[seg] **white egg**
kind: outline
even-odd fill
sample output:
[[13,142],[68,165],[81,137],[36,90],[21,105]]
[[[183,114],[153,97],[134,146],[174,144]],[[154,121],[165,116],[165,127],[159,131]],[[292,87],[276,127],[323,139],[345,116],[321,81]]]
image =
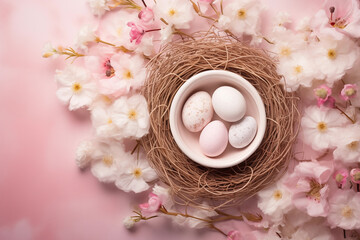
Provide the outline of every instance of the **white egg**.
[[188,98],[183,107],[182,114],[182,120],[184,125],[189,131],[194,132],[198,132],[202,130],[211,120],[213,116],[213,109],[211,100],[211,96],[205,91],[199,91],[194,94]]
[[214,92],[212,96],[212,103],[214,110],[219,117],[226,121],[230,122],[234,122],[238,121],[245,115],[246,111],[246,103],[245,99],[241,93],[236,89],[232,87],[228,86],[224,86],[217,88]]
[[254,138],[256,134],[257,130],[257,124],[256,120],[252,117],[251,116],[247,116],[238,122],[230,126],[229,133],[229,143],[235,148],[243,148],[250,144],[251,142]]

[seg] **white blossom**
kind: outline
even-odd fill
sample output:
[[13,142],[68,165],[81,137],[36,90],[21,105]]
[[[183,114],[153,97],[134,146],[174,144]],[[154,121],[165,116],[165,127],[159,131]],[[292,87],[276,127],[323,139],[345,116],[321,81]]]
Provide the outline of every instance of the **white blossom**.
[[193,7],[190,1],[176,0],[157,0],[155,7],[154,5],[155,10],[155,14],[159,19],[162,18],[171,26],[173,25],[175,28],[180,29],[186,29],[190,28],[190,23],[194,18],[195,10],[194,12]]
[[93,14],[97,16],[102,16],[105,12],[109,10],[109,6],[107,4],[107,0],[87,0]]
[[69,110],[74,110],[85,106],[89,106],[92,102],[96,95],[96,85],[92,81],[90,73],[86,71],[86,69],[72,65],[69,65],[65,70],[57,72],[55,77],[59,85],[59,88],[56,93],[57,97],[64,103],[69,104]]

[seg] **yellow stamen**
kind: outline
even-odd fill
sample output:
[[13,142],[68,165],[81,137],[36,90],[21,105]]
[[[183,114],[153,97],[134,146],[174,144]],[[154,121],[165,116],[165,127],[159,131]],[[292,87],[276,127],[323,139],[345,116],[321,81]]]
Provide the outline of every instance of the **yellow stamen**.
[[321,132],[325,132],[327,130],[327,126],[325,122],[319,122],[317,126],[317,129]]
[[133,76],[130,70],[126,70],[123,75],[124,78],[128,80],[129,80],[133,78]]
[[303,67],[300,65],[298,65],[294,67],[295,74],[299,74],[303,71]]
[[342,216],[346,218],[350,218],[353,217],[353,210],[347,205],[343,207],[341,212]]
[[76,82],[76,83],[73,84],[72,87],[73,92],[78,93],[82,88],[81,84]]
[[283,199],[282,198],[282,192],[280,190],[276,190],[275,192],[274,190],[273,197],[277,200]]
[[357,150],[359,146],[359,141],[354,141],[352,142],[348,144],[347,143],[347,147],[351,150]]
[[170,9],[168,13],[169,16],[173,16],[177,13],[176,10],[172,9]]
[[345,95],[351,97],[349,96],[353,96],[356,92],[357,91],[353,88],[349,88],[351,89],[347,89],[345,92]]
[[358,172],[353,175],[354,181],[360,181],[360,172]]
[[327,54],[329,59],[333,60],[336,59],[337,55],[336,51],[333,49],[329,49]]
[[107,167],[111,167],[113,163],[113,157],[110,155],[104,155],[102,161]]
[[137,112],[133,109],[129,111],[128,114],[128,118],[132,120],[138,119],[137,118]]
[[111,118],[109,118],[107,122],[108,124],[112,124],[113,122]]
[[328,94],[327,90],[323,88],[319,88],[321,89],[317,89],[315,93],[316,95],[317,96],[322,99],[325,99]]
[[337,182],[341,182],[343,179],[344,178],[343,175],[339,174],[337,174],[335,178]]
[[109,97],[105,95],[102,95],[102,99],[105,103],[110,105],[111,104],[113,103],[113,100]]
[[287,47],[283,47],[280,52],[280,55],[284,56],[284,57],[292,55],[291,54],[291,49]]
[[141,169],[139,168],[135,168],[133,172],[133,175],[137,178],[141,177],[142,173]]
[[244,9],[240,9],[239,11],[238,9],[237,15],[239,19],[245,19],[246,17],[246,10]]

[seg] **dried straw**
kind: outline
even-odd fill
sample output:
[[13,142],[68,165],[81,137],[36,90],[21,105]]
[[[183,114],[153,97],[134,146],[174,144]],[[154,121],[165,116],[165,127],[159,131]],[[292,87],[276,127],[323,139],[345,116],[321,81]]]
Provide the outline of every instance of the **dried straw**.
[[[214,34],[205,34],[205,37],[180,41],[166,45],[148,64],[148,75],[146,84],[143,92],[148,102],[151,126],[149,134],[141,140],[151,166],[156,170],[161,180],[169,186],[179,203],[197,206],[205,199],[214,208],[225,208],[240,203],[275,181],[284,171],[292,154],[292,147],[298,131],[297,125],[299,117],[299,113],[296,106],[297,98],[283,90],[283,86],[279,84],[280,77],[276,72],[275,62],[263,50],[251,48],[228,36],[218,36]],[[225,169],[214,169],[201,166],[189,159],[178,147],[171,134],[169,123],[169,110],[174,95],[184,82],[193,75],[209,69],[221,69],[231,71],[239,74],[249,81],[259,92],[264,102],[267,116],[267,127],[264,139],[257,151],[244,162],[234,167]]]

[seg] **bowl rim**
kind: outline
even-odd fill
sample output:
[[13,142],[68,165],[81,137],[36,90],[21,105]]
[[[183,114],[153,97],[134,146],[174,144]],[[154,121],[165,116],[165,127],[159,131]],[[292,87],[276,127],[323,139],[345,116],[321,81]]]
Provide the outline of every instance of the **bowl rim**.
[[[193,161],[201,165],[206,167],[217,168],[225,168],[234,166],[244,161],[249,157],[257,150],[261,143],[263,139],[266,129],[266,121],[267,121],[265,109],[264,104],[258,92],[252,84],[240,75],[236,73],[225,70],[207,70],[192,76],[179,88],[174,97],[171,103],[170,108],[169,118],[170,128],[172,135],[176,143],[182,152],[186,155]],[[259,115],[259,119],[257,132],[256,136],[249,146],[252,148],[242,156],[237,158],[235,158],[231,161],[219,161],[219,159],[211,159],[197,158],[197,154],[196,154],[189,148],[184,144],[181,136],[178,130],[178,125],[175,117],[180,100],[181,101],[183,93],[192,85],[198,80],[208,76],[210,75],[212,76],[214,75],[221,76],[234,79],[236,83],[245,88],[252,97],[257,107]]]

